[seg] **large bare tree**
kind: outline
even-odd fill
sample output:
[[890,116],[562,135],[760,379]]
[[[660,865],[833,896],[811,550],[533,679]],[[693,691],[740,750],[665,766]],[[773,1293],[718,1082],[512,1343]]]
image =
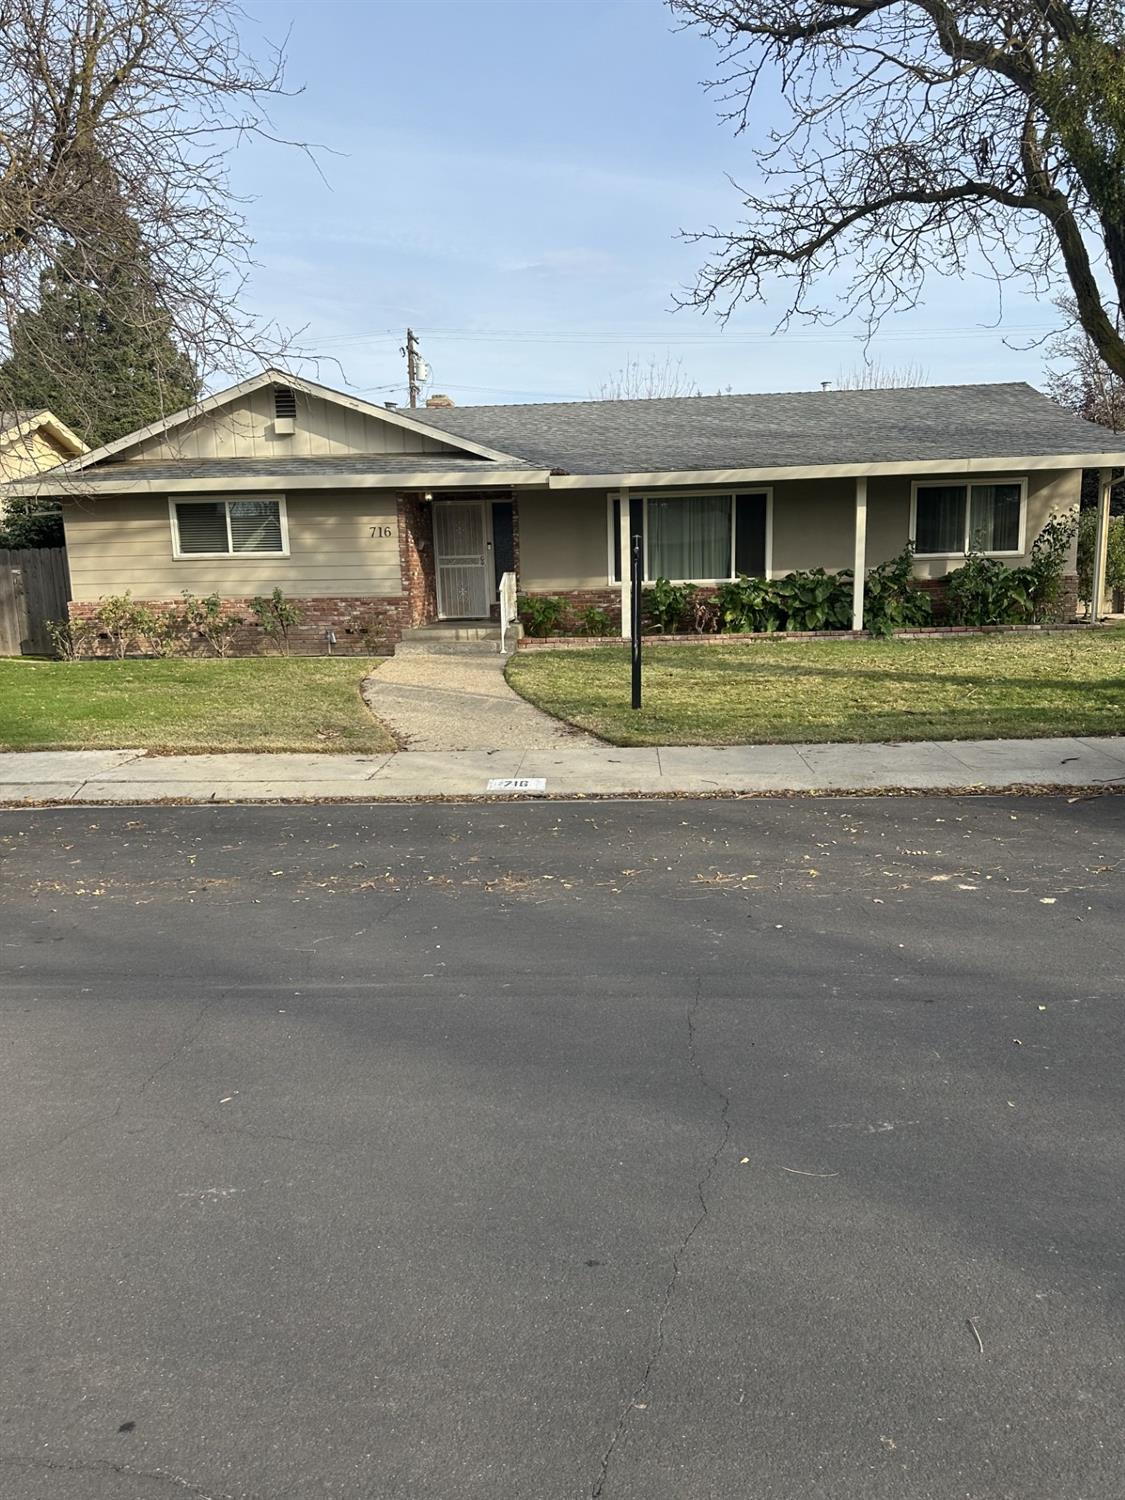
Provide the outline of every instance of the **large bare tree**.
[[[243,371],[253,358],[276,358],[286,341],[278,328],[257,326],[241,300],[253,246],[228,176],[228,156],[238,140],[272,134],[267,110],[271,97],[284,91],[283,57],[267,46],[257,59],[244,47],[245,18],[229,0],[0,0],[0,352],[7,353],[18,319],[37,305],[43,276],[65,264],[67,277],[103,301],[107,318],[129,318],[139,342],[146,338],[146,308],[150,309],[152,339],[171,339],[202,374]],[[130,284],[129,305],[114,306],[114,286]],[[129,257],[128,277],[113,275],[115,253]],[[19,390],[4,391],[0,404],[19,404]]]
[[[689,301],[726,312],[742,298],[762,297],[778,279],[788,287],[787,311],[821,319],[859,311],[874,325],[886,311],[917,303],[927,273],[958,274],[987,264],[1001,289],[1012,280],[1039,293],[1069,283],[1079,325],[1111,371],[1125,377],[1125,342],[1118,318],[1125,296],[1125,11],[1118,0],[668,0],[685,25],[701,28],[721,49],[721,74],[711,82],[723,97],[725,117],[752,138],[760,182],[744,194],[744,220],[729,232],[715,228],[695,236],[711,248]],[[778,110],[777,91],[786,121],[772,130],[759,122]]]

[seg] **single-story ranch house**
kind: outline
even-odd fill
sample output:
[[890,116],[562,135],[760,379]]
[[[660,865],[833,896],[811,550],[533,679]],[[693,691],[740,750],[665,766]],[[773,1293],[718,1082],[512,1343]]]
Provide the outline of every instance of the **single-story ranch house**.
[[[63,502],[75,618],[96,618],[101,597],[131,593],[134,600],[166,605],[215,592],[242,614],[250,598],[279,588],[305,612],[294,648],[310,652],[370,649],[373,634],[394,643],[406,631],[439,620],[485,621],[496,615],[501,578],[515,573],[521,593],[561,596],[578,608],[600,605],[627,629],[628,550],[631,531],[642,532],[646,578],[711,583],[745,574],[779,577],[796,568],[863,569],[895,556],[913,538],[918,577],[934,588],[971,545],[1014,564],[1025,560],[1045,520],[1078,504],[1082,468],[1103,469],[1102,505],[1108,515],[1109,469],[1125,464],[1125,440],[1068,413],[1024,383],[405,410],[373,404],[282,372],[267,371],[169,418],[71,461],[23,486]],[[854,626],[862,626],[862,590],[855,589]]]

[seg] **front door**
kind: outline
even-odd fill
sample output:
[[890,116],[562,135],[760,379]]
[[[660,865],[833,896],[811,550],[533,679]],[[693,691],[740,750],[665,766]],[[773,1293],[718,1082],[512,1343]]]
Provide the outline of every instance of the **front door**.
[[493,595],[488,544],[488,508],[485,502],[437,501],[433,506],[438,612],[442,619],[471,618],[488,618]]

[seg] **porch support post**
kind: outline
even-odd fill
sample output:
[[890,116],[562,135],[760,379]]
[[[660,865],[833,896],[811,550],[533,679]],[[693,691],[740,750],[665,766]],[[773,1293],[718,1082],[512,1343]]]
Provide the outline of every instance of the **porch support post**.
[[857,476],[855,482],[855,532],[852,630],[861,631],[864,625],[864,594],[867,520],[867,476]]
[[631,557],[631,508],[630,493],[627,488],[621,488],[618,493],[619,505],[619,529],[621,572],[621,639],[631,639],[631,592],[630,579]]
[[1099,494],[1094,553],[1091,610],[1091,618],[1095,623],[1101,618],[1105,599],[1110,508],[1112,489],[1112,470],[1103,468],[1099,474]]

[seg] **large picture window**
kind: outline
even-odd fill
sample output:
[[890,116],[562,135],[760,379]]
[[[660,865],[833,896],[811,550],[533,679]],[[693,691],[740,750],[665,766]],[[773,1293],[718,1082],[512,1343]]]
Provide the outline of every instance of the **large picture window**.
[[[630,507],[632,531],[641,536],[644,577],[649,581],[662,577],[675,581],[714,582],[741,575],[765,576],[768,570],[769,492],[752,492],[682,496],[632,496]],[[620,500],[612,496],[609,507],[611,581],[621,580]]]
[[919,556],[954,556],[974,550],[989,554],[1014,555],[1022,551],[1023,515],[1025,496],[1025,480],[1003,480],[984,483],[950,484],[917,483],[914,487],[914,513],[913,530],[916,552]]
[[170,502],[174,555],[178,557],[211,557],[241,554],[264,554],[285,555],[289,552],[284,499],[255,497],[233,500],[198,500]]

